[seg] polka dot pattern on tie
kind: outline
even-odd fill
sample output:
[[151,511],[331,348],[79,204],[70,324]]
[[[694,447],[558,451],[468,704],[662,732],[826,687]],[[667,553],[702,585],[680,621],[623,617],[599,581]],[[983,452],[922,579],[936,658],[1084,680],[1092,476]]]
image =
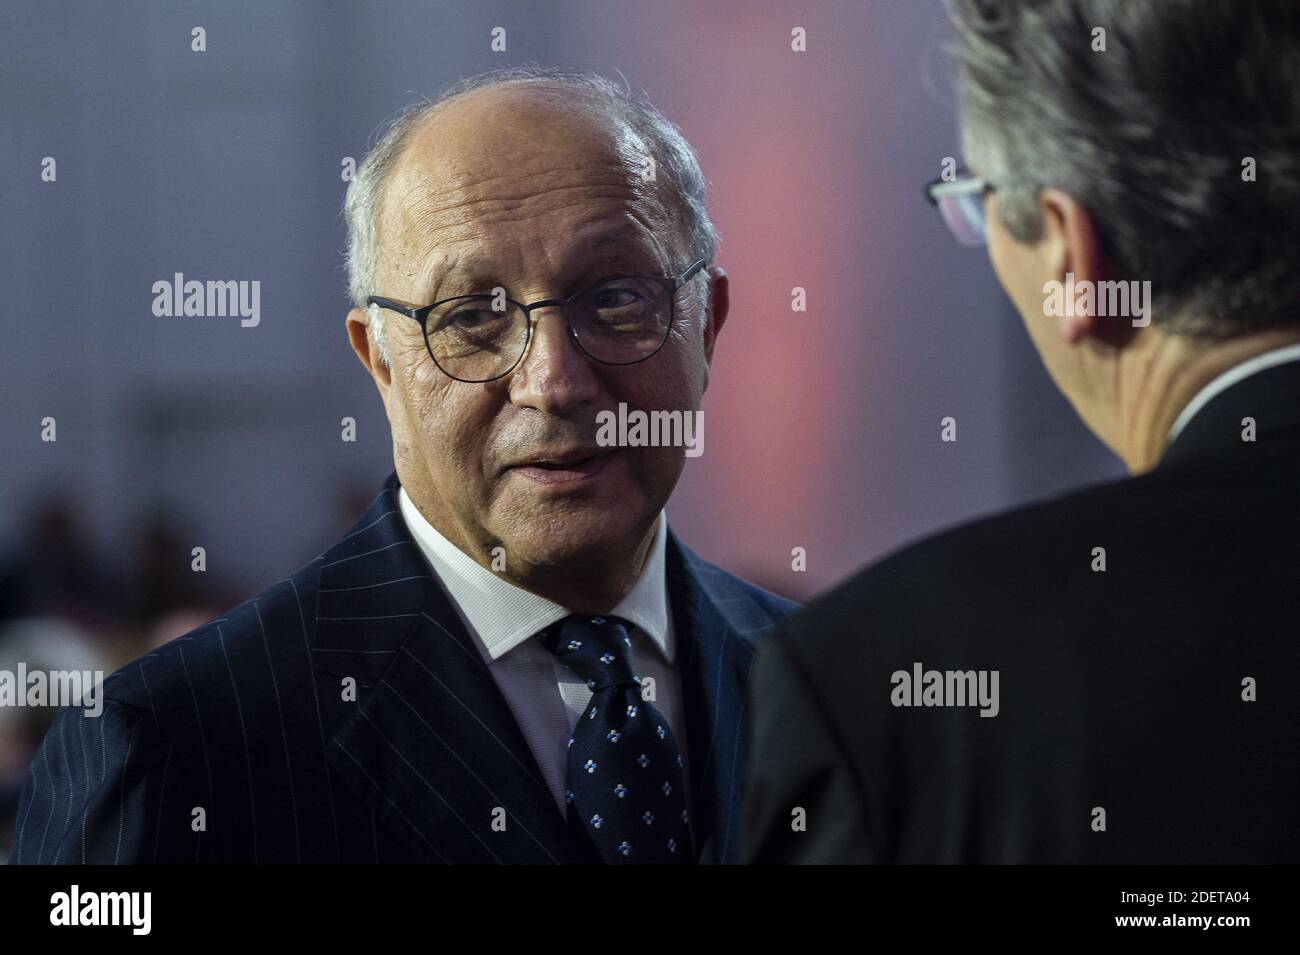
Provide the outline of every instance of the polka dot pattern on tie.
[[593,691],[591,703],[577,723],[569,743],[566,796],[605,862],[621,864],[679,864],[693,862],[680,750],[664,718],[652,702],[641,699],[641,684],[633,668],[629,622],[617,617],[571,615],[538,633],[536,638]]

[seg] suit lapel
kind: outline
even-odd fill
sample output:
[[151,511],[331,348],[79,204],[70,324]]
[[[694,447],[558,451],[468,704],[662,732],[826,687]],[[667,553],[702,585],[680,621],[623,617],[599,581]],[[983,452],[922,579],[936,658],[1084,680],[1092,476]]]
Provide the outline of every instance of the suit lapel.
[[508,706],[445,592],[436,580],[401,518],[394,474],[365,515],[322,559],[313,653],[316,669],[356,681],[358,703],[327,747],[327,757],[386,828],[421,860],[450,863],[557,863],[578,861],[580,855]]
[[728,577],[701,561],[669,531],[668,540],[667,574],[675,631],[679,640],[680,674],[688,742],[694,833],[699,863],[737,862],[739,845],[739,804],[747,753],[744,720],[745,697],[755,652],[752,633],[737,626],[725,610],[730,606],[749,605],[748,599]]

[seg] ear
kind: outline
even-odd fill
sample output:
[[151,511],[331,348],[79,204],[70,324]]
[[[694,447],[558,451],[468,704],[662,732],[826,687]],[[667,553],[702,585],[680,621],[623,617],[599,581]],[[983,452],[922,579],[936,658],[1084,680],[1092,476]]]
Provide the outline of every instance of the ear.
[[[1084,282],[1097,283],[1105,280],[1107,269],[1098,234],[1088,210],[1070,195],[1058,189],[1050,188],[1040,192],[1039,205],[1044,225],[1044,232],[1040,246],[1046,270],[1064,284],[1068,272],[1073,274],[1075,283]],[[1079,314],[1077,308],[1069,308],[1059,320],[1060,333],[1068,343],[1075,344],[1086,335],[1100,334],[1099,319],[1095,314]]]
[[704,386],[707,391],[708,379],[708,369],[711,364],[715,342],[725,323],[729,312],[729,279],[724,269],[718,266],[711,266],[706,270],[709,277],[709,299],[707,320],[704,332],[705,376]]
[[351,346],[355,354],[374,380],[386,408],[388,404],[388,394],[391,383],[391,369],[383,362],[378,348],[374,343],[369,333],[370,318],[366,309],[354,308],[347,314],[346,325]]

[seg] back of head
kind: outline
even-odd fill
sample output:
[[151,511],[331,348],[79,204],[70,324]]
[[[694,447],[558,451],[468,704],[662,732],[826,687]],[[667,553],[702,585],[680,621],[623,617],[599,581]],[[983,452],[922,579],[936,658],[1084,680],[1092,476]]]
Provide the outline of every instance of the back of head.
[[1098,228],[1104,252],[1120,278],[1151,281],[1154,323],[1173,334],[1226,338],[1267,328],[1300,327],[1300,95],[1300,2],[1289,0],[947,0],[959,35],[958,56],[966,156],[985,178],[997,184],[1004,225],[1018,241],[1035,241],[1042,224],[1033,198],[1041,188],[1059,187],[1087,208]]

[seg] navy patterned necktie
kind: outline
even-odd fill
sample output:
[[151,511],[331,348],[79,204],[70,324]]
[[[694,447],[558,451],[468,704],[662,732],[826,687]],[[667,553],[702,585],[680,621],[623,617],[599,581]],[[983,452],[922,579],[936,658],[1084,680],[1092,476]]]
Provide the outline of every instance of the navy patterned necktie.
[[617,617],[571,615],[538,633],[537,638],[592,690],[591,702],[578,720],[568,745],[566,799],[605,862],[675,864],[693,862],[681,753],[662,713],[651,703],[642,699],[641,684],[633,669],[629,622]]

